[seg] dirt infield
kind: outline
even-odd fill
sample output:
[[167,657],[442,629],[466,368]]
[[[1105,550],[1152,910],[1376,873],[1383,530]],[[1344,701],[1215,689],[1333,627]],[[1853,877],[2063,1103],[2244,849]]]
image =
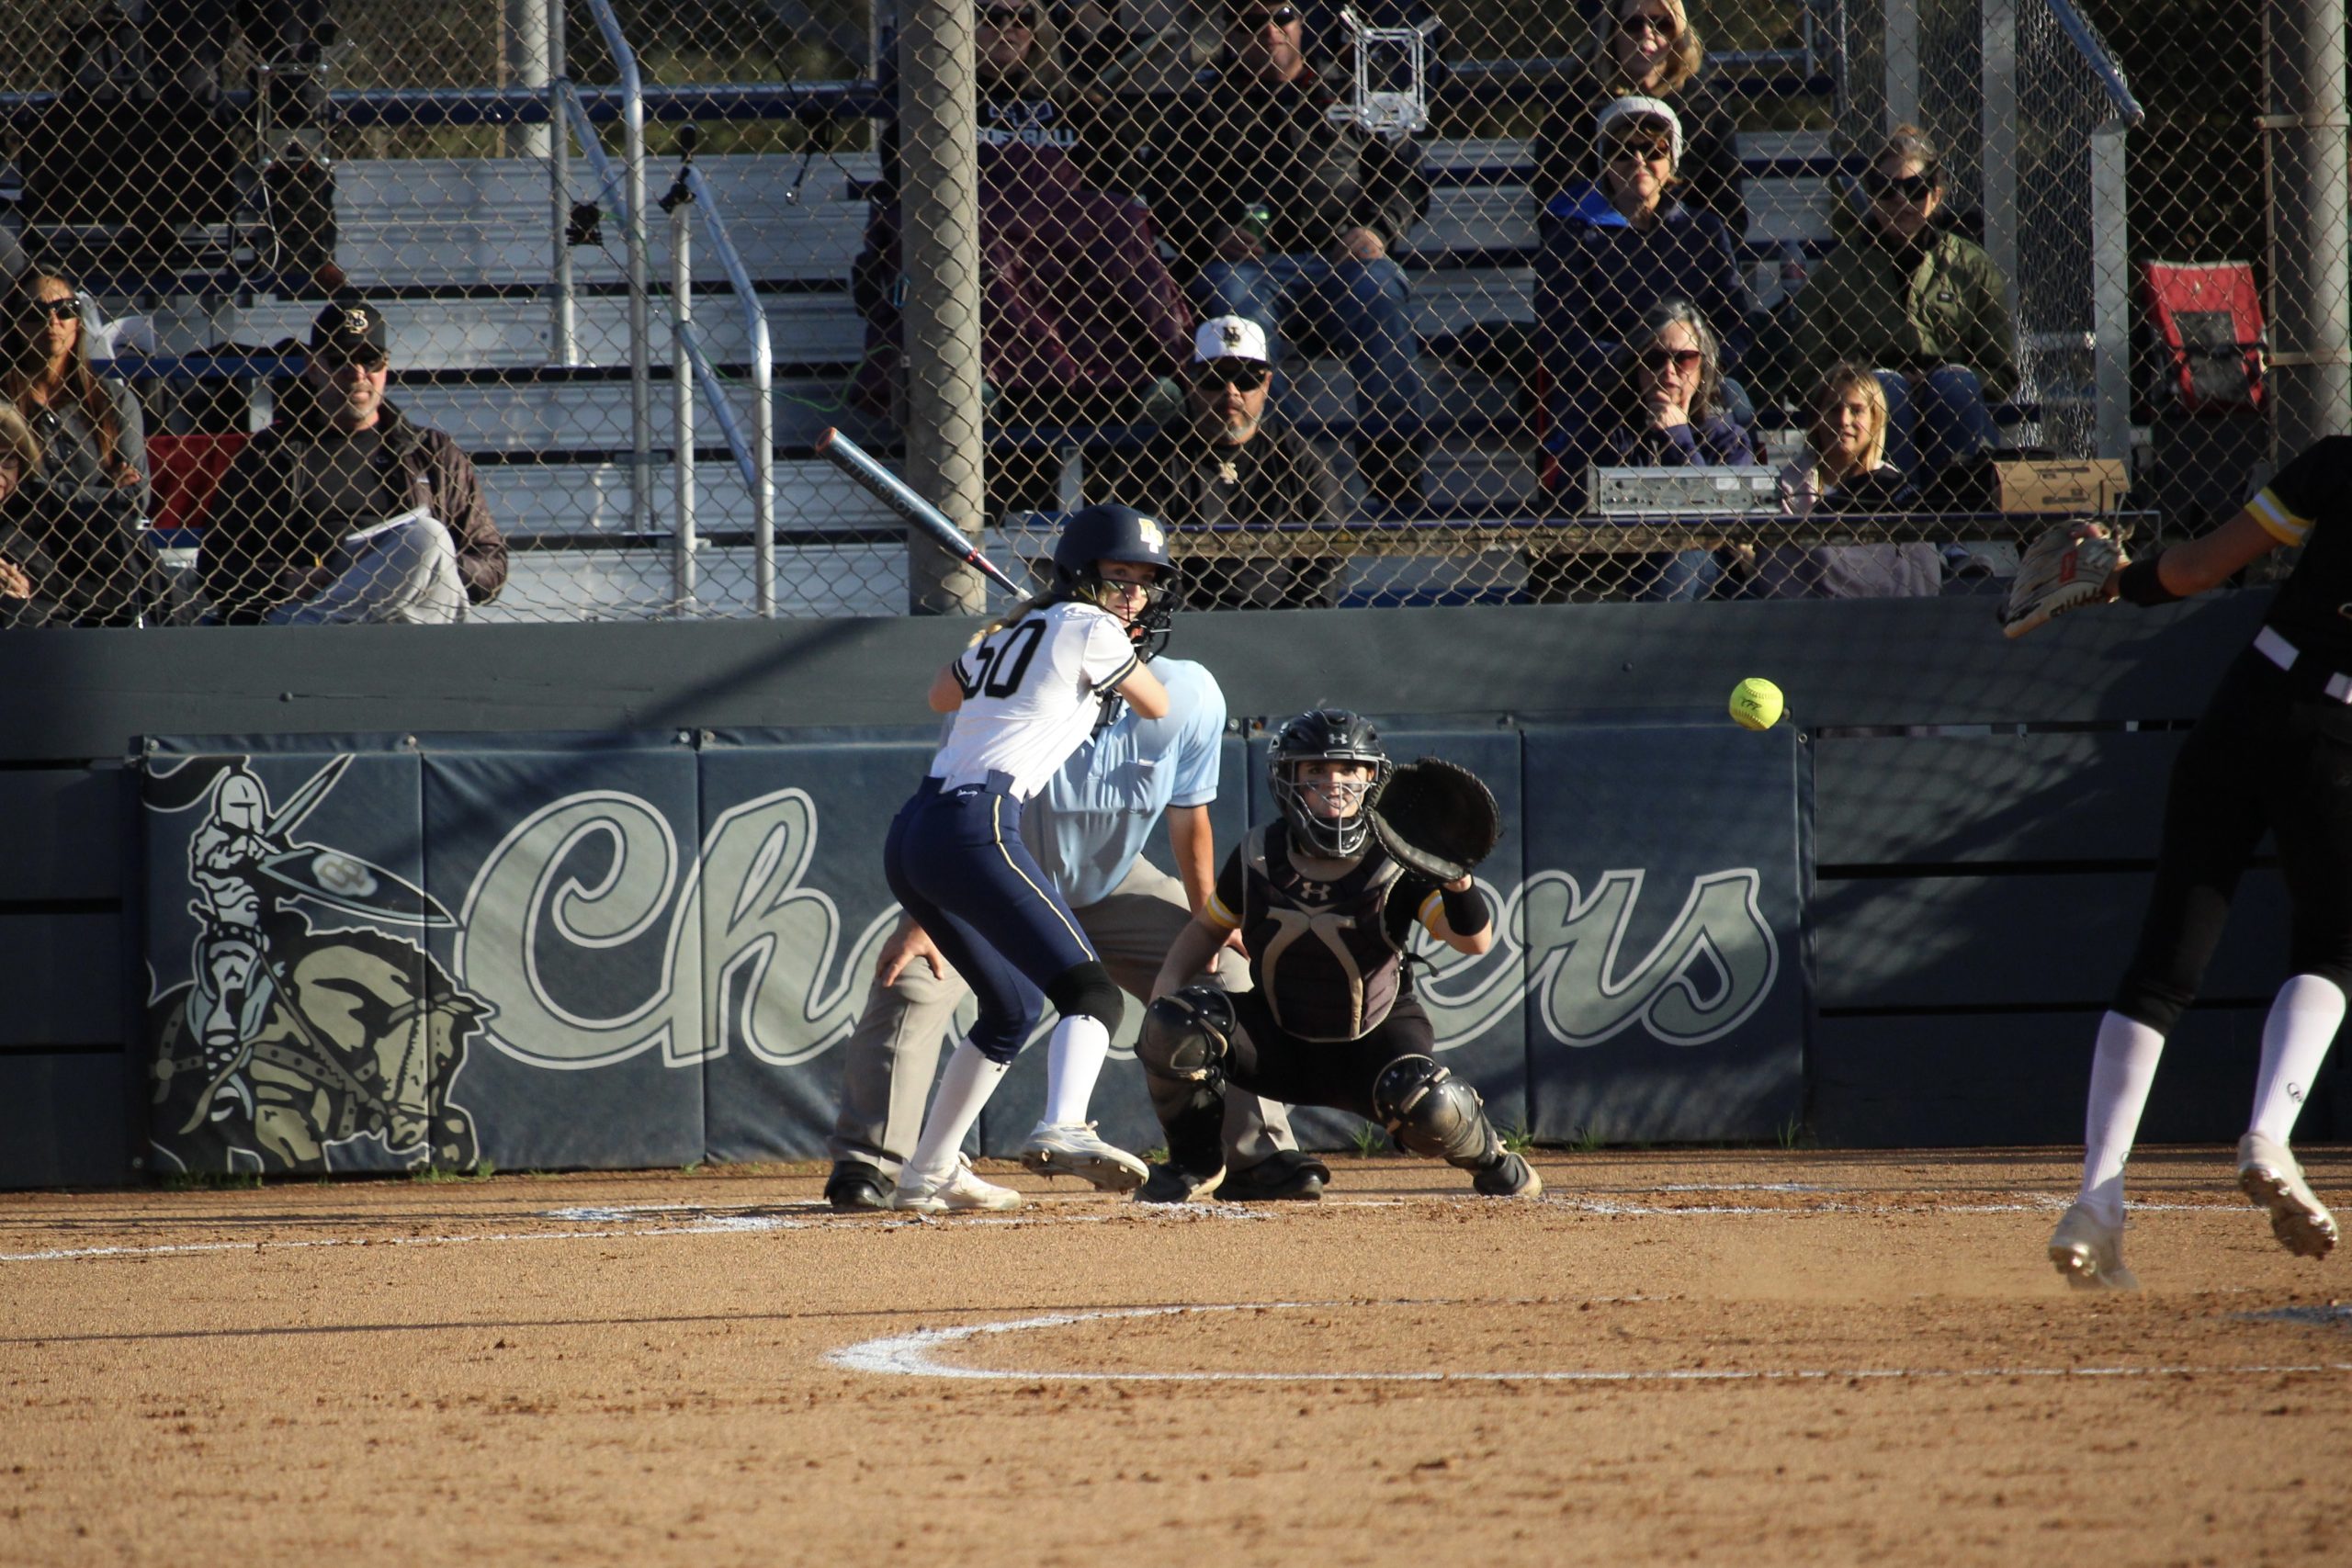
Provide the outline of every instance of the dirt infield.
[[[2352,1559],[2352,1255],[2316,1264],[2288,1257],[2232,1186],[2222,1149],[2143,1155],[2127,1255],[2150,1288],[2135,1297],[2071,1295],[2041,1256],[2072,1165],[2045,1154],[1604,1154],[1538,1157],[1549,1191],[1539,1204],[1480,1201],[1442,1167],[1343,1157],[1326,1203],[1157,1212],[1014,1178],[1042,1200],[1019,1214],[934,1222],[825,1214],[812,1169],[275,1186],[257,1190],[0,1195],[0,1562],[647,1563],[955,1563],[1852,1562],[2344,1562]],[[2310,1153],[2314,1185],[2345,1207],[2352,1149]]]

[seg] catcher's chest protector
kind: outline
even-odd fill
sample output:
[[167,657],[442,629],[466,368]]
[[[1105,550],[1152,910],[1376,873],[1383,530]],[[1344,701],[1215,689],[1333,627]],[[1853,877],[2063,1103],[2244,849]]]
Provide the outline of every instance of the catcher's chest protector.
[[1292,862],[1286,823],[1278,820],[1252,830],[1244,851],[1245,885],[1240,930],[1251,956],[1251,976],[1276,1021],[1284,1032],[1305,1041],[1339,1042],[1358,1039],[1385,1020],[1401,989],[1401,950],[1388,930],[1387,903],[1402,872],[1394,861],[1374,850],[1332,883],[1309,878]]

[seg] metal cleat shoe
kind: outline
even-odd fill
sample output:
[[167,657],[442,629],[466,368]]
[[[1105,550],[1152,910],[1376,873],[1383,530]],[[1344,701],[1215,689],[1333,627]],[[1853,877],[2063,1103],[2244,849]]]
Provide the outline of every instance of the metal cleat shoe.
[[2120,1226],[2109,1226],[2080,1202],[2069,1206],[2053,1233],[2046,1249],[2052,1263],[2074,1288],[2086,1290],[2138,1290],[2137,1276],[2122,1264],[2120,1254]]
[[2241,1189],[2253,1202],[2268,1210],[2274,1235],[2282,1246],[2296,1256],[2321,1258],[2332,1251],[2340,1238],[2336,1222],[2306,1184],[2297,1161],[2283,1144],[2251,1132],[2241,1140],[2238,1149],[2238,1179]]
[[1129,1192],[1137,1189],[1147,1180],[1150,1168],[1140,1159],[1102,1141],[1095,1133],[1095,1123],[1040,1124],[1034,1128],[1021,1153],[1021,1161],[1029,1170],[1044,1176],[1069,1175],[1086,1180],[1101,1191]]
[[956,1163],[944,1177],[919,1173],[909,1168],[903,1170],[889,1206],[898,1211],[933,1214],[955,1211],[1009,1211],[1022,1206],[1026,1200],[1019,1191],[986,1182],[973,1171],[968,1157],[959,1155]]

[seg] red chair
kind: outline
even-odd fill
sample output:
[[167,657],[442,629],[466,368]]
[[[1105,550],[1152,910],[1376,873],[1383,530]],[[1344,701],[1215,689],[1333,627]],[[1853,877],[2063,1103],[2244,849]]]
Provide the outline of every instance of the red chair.
[[2144,268],[2150,313],[2166,357],[2162,382],[2177,394],[2182,412],[2196,413],[2261,408],[2265,358],[2263,310],[2251,265],[2244,263],[2194,264],[2152,263]]
[[154,500],[153,525],[157,530],[201,527],[219,483],[237,454],[251,437],[245,433],[205,434],[153,435],[145,441]]

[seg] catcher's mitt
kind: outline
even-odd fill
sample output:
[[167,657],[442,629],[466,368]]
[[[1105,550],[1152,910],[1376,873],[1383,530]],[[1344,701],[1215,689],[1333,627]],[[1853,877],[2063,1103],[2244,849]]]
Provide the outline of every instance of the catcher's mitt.
[[2057,524],[2038,536],[2022,555],[2002,616],[2004,636],[2014,639],[2060,615],[2102,599],[2106,579],[2124,559],[2119,542],[2104,534],[2083,534],[2084,520],[2076,519]]
[[1500,835],[1499,811],[1489,789],[1472,773],[1459,765],[1427,756],[1394,769],[1369,803],[1373,830],[1384,850],[1405,868],[1446,883],[1464,875],[1492,852]]

